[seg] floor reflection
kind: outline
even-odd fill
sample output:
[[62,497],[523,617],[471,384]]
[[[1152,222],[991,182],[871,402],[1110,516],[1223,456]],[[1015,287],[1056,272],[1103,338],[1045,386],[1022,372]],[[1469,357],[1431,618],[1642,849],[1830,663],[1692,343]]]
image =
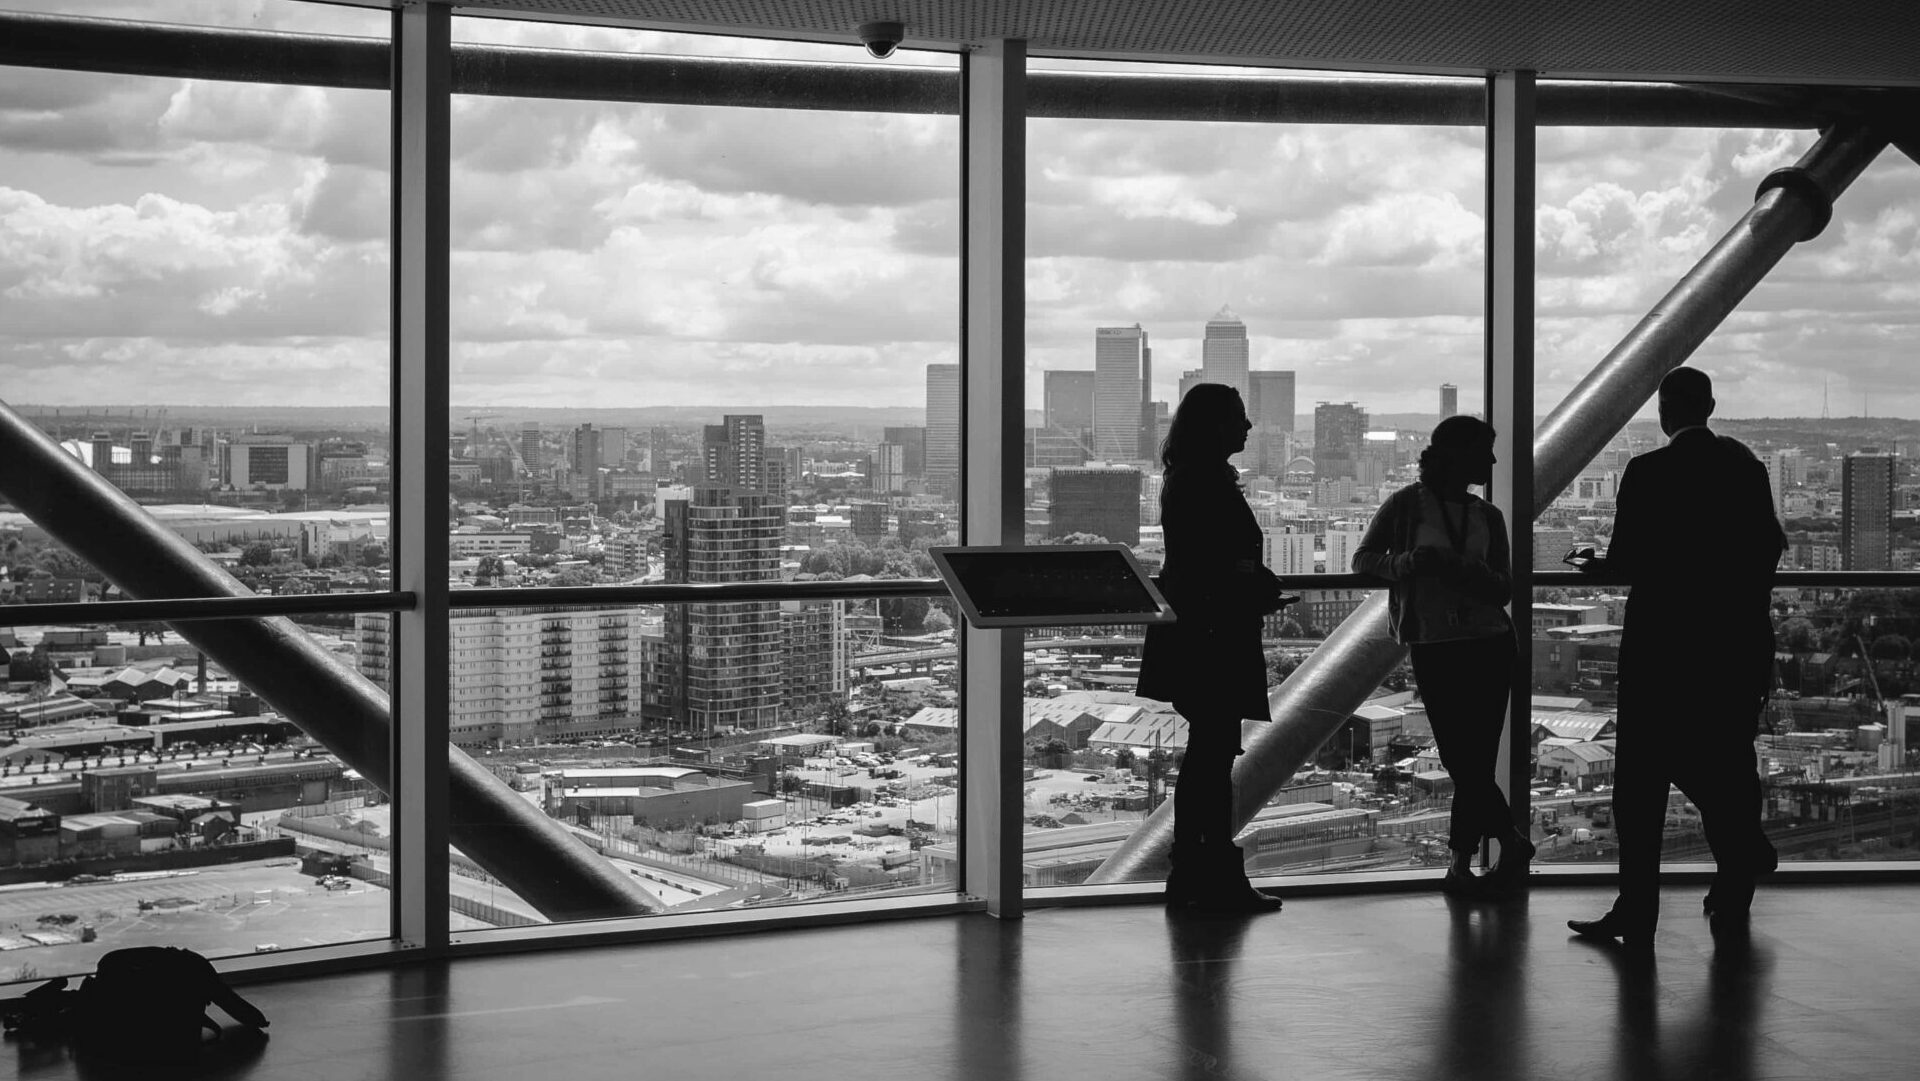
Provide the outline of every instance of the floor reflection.
[[1435,1006],[1445,1014],[1434,1056],[1434,1077],[1520,1078],[1534,1074],[1529,1052],[1528,965],[1530,918],[1527,895],[1523,894],[1495,903],[1447,897],[1450,918],[1444,1003]]
[[1022,922],[982,916],[960,920],[958,936],[955,1053],[952,1058],[954,1077],[966,1081],[989,1078],[1016,1079],[1022,1076],[1020,1036],[1022,1009],[1021,970],[1024,928]]
[[1172,965],[1173,1007],[1180,1045],[1173,1077],[1194,1081],[1215,1081],[1236,1076],[1232,1055],[1233,999],[1232,973],[1242,954],[1242,945],[1253,916],[1181,914],[1167,916]]
[[[1714,934],[1704,995],[1690,1000],[1672,995],[1660,982],[1653,954],[1606,945],[1592,947],[1607,954],[1616,975],[1618,1007],[1614,1075],[1622,1081],[1663,1081],[1710,1077],[1718,1081],[1746,1081],[1756,1076],[1756,1045],[1761,1035],[1761,1003],[1770,992],[1772,953],[1742,930]],[[1675,1018],[1663,1024],[1662,1010],[1670,1011]]]

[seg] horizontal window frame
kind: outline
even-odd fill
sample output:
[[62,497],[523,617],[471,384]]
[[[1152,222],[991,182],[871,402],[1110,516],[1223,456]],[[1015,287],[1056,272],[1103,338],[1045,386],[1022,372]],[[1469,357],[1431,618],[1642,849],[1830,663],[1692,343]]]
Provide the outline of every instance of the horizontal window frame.
[[168,622],[308,615],[411,611],[417,606],[417,595],[403,590],[365,593],[273,595],[230,597],[199,597],[103,602],[0,605],[0,627],[135,622]]
[[[1920,588],[1920,570],[1910,571],[1785,571],[1774,573],[1770,587],[1774,590],[1816,588]],[[1603,573],[1588,574],[1576,571],[1537,571],[1531,576],[1535,588],[1602,587],[1631,585],[1624,575]]]
[[[736,107],[958,115],[960,103],[959,70],[794,61],[644,55],[455,43],[452,48],[454,94]],[[1473,127],[1485,125],[1485,82],[1472,77],[1299,75],[1278,67],[1274,76],[1029,71],[1029,118],[1337,124],[1377,123]],[[185,26],[79,16],[4,13],[0,26],[0,64],[76,71],[353,89],[390,89],[389,43],[376,38]],[[1843,93],[1830,87],[1754,87],[1735,85],[1541,80],[1536,121],[1543,126],[1641,126],[1816,129]],[[1876,108],[1913,108],[1920,94],[1903,88],[1880,91],[1864,88],[1850,94],[1877,98]]]
[[456,589],[449,592],[450,609],[636,606],[655,604],[703,604],[844,599],[857,600],[920,597],[951,598],[951,593],[941,579],[912,578],[853,582],[842,581],[798,582],[787,581],[609,586]]

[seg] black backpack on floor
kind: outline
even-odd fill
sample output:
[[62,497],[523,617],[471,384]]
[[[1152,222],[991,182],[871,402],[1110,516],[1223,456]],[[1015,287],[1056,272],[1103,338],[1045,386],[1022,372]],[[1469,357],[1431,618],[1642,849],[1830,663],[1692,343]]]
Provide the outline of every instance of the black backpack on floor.
[[78,1055],[97,1055],[125,1062],[181,1064],[196,1061],[207,1029],[218,1039],[222,1029],[205,1011],[214,1004],[255,1032],[270,1025],[266,1017],[229,986],[205,957],[187,949],[168,947],[135,947],[112,951],[99,959],[95,974],[83,980],[78,991],[66,991],[66,978],[53,980],[9,1004],[5,1012],[6,1029],[30,1040],[66,1039]]

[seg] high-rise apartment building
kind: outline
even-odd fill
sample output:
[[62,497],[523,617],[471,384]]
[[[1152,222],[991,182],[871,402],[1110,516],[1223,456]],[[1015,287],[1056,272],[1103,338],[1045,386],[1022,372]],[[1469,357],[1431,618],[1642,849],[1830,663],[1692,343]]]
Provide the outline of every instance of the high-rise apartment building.
[[902,448],[902,470],[907,477],[923,477],[926,471],[926,428],[921,426],[884,427],[882,438],[883,443],[895,445]]
[[536,423],[524,425],[520,432],[517,448],[523,468],[528,475],[538,475],[547,463],[544,451],[540,426]]
[[704,425],[702,446],[703,478],[706,484],[726,488],[739,493],[764,493],[768,491],[768,456],[763,419],[760,415],[725,415],[721,425]]
[[782,640],[782,716],[790,723],[802,723],[818,719],[833,704],[847,701],[851,641],[847,626],[846,600],[780,601],[779,612]]
[[1279,477],[1290,457],[1291,438],[1295,422],[1295,373],[1290,370],[1249,372],[1248,415],[1253,427],[1249,434],[1249,464],[1259,476]]
[[1263,530],[1263,562],[1275,575],[1288,576],[1312,574],[1316,572],[1315,536],[1311,533],[1296,530],[1290,527],[1276,526]]
[[1142,403],[1150,399],[1143,387],[1143,374],[1147,360],[1147,333],[1137,324],[1130,327],[1102,327],[1096,329],[1093,437],[1093,456],[1100,459],[1123,461],[1141,457],[1143,423],[1146,413]]
[[[765,449],[764,484],[766,494],[778,501],[783,502],[790,498],[792,492],[804,483],[805,465],[802,448],[773,446]],[[871,465],[866,470],[871,479]]]
[[624,427],[607,427],[601,429],[601,448],[600,459],[603,467],[611,469],[621,468],[626,462],[630,443],[629,430]]
[[1142,473],[1137,469],[1125,466],[1088,466],[1051,469],[1049,485],[1051,508],[1047,535],[1051,540],[1081,532],[1096,535],[1109,542],[1135,545],[1139,544]]
[[1224,306],[1205,325],[1202,346],[1202,368],[1204,381],[1232,385],[1245,401],[1250,397],[1249,366],[1250,347],[1245,324],[1228,307]]
[[[1784,507],[1784,496],[1787,488],[1793,486],[1789,476],[1788,451],[1771,451],[1757,455],[1767,472],[1771,499],[1775,515],[1782,514]],[[1795,451],[1793,455],[1797,457],[1799,452]]]
[[1365,533],[1364,529],[1346,528],[1330,529],[1325,532],[1325,550],[1326,572],[1332,574],[1352,574],[1352,560]]
[[961,393],[960,370],[958,364],[928,364],[926,371],[925,475],[929,488],[935,493],[953,497],[958,495],[961,452],[961,436],[959,423]]
[[1456,385],[1449,383],[1442,383],[1439,388],[1439,419],[1443,420],[1458,415],[1458,390]]
[[870,484],[872,490],[879,493],[902,492],[906,490],[909,475],[906,464],[909,449],[900,443],[883,442],[877,446],[873,459],[873,472]]
[[1314,449],[1315,479],[1350,479],[1357,476],[1357,468],[1368,429],[1367,412],[1355,402],[1337,403],[1320,402],[1315,407]]
[[1842,570],[1886,570],[1892,568],[1892,513],[1894,506],[1894,479],[1896,458],[1892,455],[1879,453],[1873,448],[1864,448],[1843,458],[1842,483]]
[[[681,731],[709,733],[762,728],[777,722],[782,694],[782,628],[779,602],[684,603],[666,606],[663,633],[647,669],[642,710],[648,720]],[[665,503],[661,556],[667,583],[769,582],[779,578],[779,554],[785,531],[785,505],[762,494],[703,484]]]
[[[461,746],[526,742],[555,737],[612,735],[640,728],[637,704],[642,681],[641,646],[643,615],[633,608],[460,609],[450,614],[450,739]],[[359,672],[384,689],[391,689],[391,615],[366,612],[355,617]]]
[[1534,557],[1532,569],[1537,572],[1561,571],[1565,569],[1562,560],[1575,544],[1575,534],[1571,529],[1534,527],[1533,532]]

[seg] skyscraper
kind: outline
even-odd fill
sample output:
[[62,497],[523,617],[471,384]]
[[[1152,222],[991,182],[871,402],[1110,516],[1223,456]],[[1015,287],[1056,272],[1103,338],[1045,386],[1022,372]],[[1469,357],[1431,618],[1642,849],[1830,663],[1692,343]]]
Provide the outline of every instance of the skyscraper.
[[1094,402],[1096,374],[1094,370],[1048,369],[1043,374],[1043,420],[1045,427],[1064,433],[1076,434],[1088,432],[1094,425]]
[[961,436],[959,422],[961,390],[959,365],[955,364],[928,364],[926,371],[925,473],[930,490],[950,496],[957,496],[961,454]]
[[1276,477],[1281,476],[1289,456],[1289,442],[1295,423],[1295,373],[1291,371],[1251,371],[1249,375],[1250,392],[1247,397],[1247,408],[1253,428],[1249,434],[1250,463],[1257,475]]
[[530,475],[538,475],[546,464],[540,428],[536,422],[525,425],[521,430],[518,449],[526,472]]
[[1357,465],[1368,428],[1367,412],[1355,402],[1337,403],[1320,402],[1316,405],[1314,433],[1315,480],[1357,477]]
[[1874,448],[1864,448],[1843,458],[1842,495],[1842,570],[1885,570],[1891,568],[1892,517],[1894,490],[1894,456],[1880,453]]
[[1152,349],[1146,332],[1141,333],[1141,368],[1139,426],[1137,437],[1137,457],[1144,460],[1150,460],[1157,454],[1159,422],[1165,404],[1156,405],[1152,398]]
[[1458,414],[1458,391],[1456,385],[1449,383],[1442,383],[1439,389],[1439,419],[1443,420]]
[[1203,369],[1189,369],[1182,372],[1178,385],[1177,395],[1175,406],[1184,399],[1192,387],[1206,381]]
[[1114,461],[1132,460],[1140,455],[1143,420],[1147,414],[1142,404],[1150,399],[1142,383],[1147,334],[1137,323],[1130,327],[1102,327],[1096,329],[1093,449],[1094,457]]
[[1205,325],[1202,347],[1202,368],[1204,381],[1232,385],[1245,401],[1249,396],[1249,344],[1246,327],[1228,307],[1224,306]]
[[601,464],[601,446],[599,435],[590,422],[578,426],[572,434],[569,450],[570,469],[576,479],[573,488],[583,498],[593,498],[599,494],[599,471]]

